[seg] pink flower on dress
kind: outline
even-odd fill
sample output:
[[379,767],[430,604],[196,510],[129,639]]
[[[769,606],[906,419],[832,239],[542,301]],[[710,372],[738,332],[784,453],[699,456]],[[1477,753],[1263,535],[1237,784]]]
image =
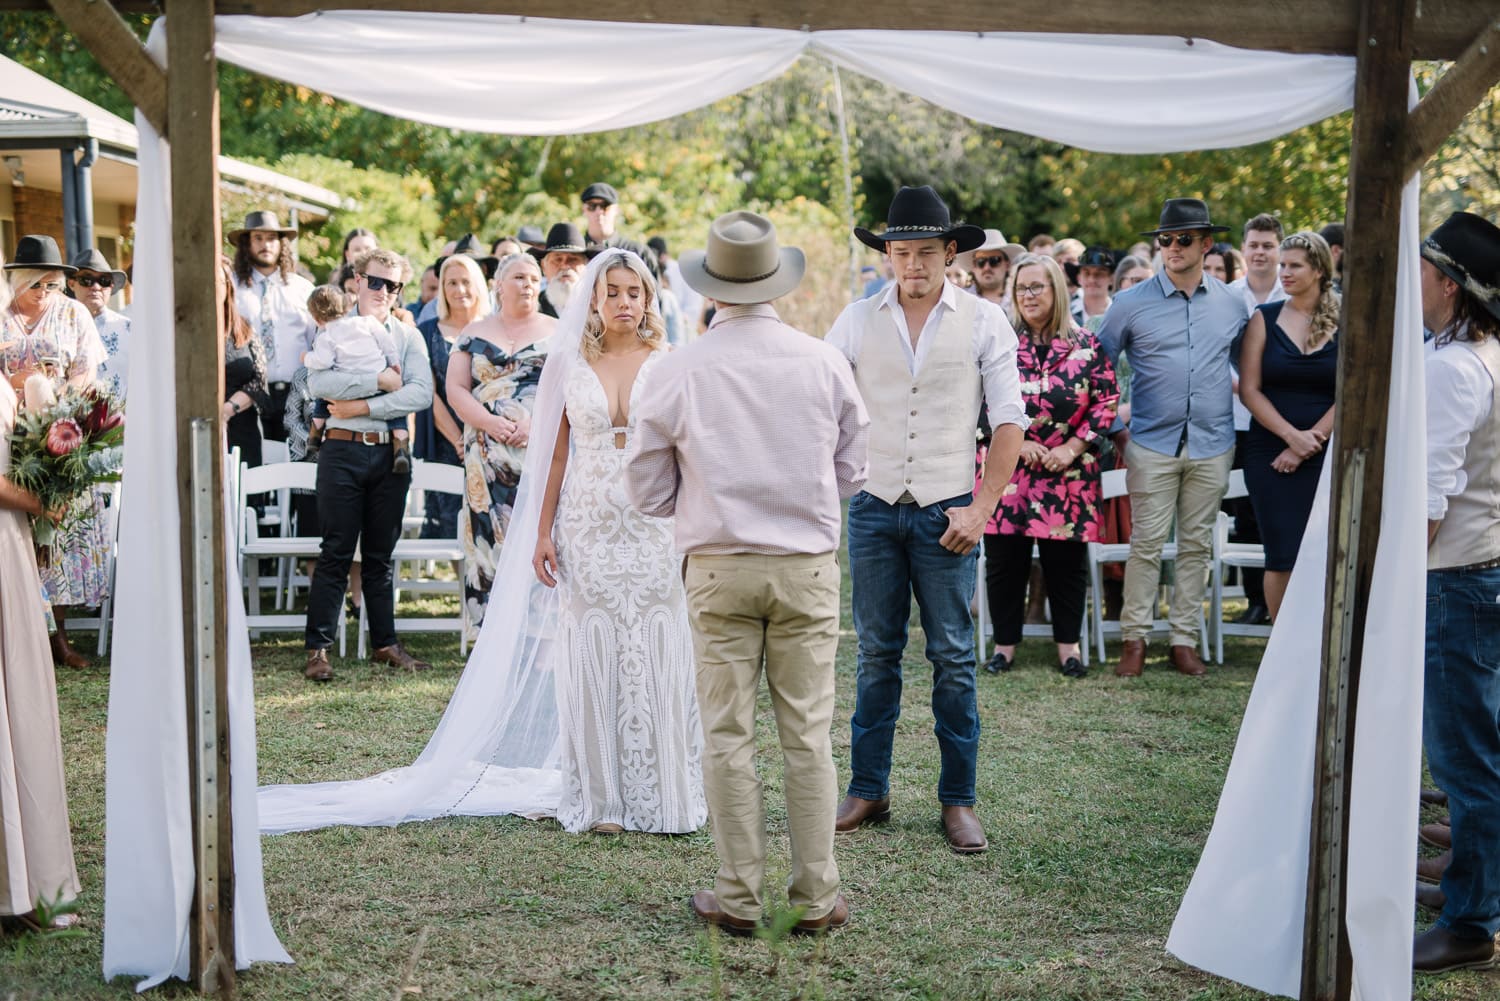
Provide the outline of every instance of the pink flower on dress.
[[1048,511],[1044,510],[1036,513],[1027,525],[1027,534],[1036,537],[1066,539],[1071,537],[1073,528],[1072,524],[1067,521],[1063,512],[1055,510]]
[[47,431],[44,442],[46,450],[51,456],[60,457],[76,450],[83,442],[83,434],[79,426],[75,421],[66,418],[54,422]]

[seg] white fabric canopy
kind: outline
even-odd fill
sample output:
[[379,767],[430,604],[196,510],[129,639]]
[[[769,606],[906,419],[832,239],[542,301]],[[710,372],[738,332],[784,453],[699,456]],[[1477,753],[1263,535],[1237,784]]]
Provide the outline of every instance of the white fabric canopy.
[[[980,121],[1097,151],[1142,153],[1235,146],[1262,141],[1345,109],[1352,103],[1354,62],[1349,58],[1245,52],[1202,40],[859,31],[820,32],[569,22],[509,17],[382,13],[325,13],[292,20],[218,17],[218,53],[224,60],[392,114],[455,128],[526,134],[573,133],[631,126],[679,114],[780,74],[807,50]],[[186,837],[186,772],[177,576],[174,408],[169,340],[164,339],[140,415],[132,404],[115,671],[140,683],[111,691],[105,972],[150,972],[155,979],[180,973],[191,863]],[[1420,632],[1409,611],[1422,606],[1421,533],[1410,508],[1424,465],[1418,344],[1415,197],[1410,190],[1403,205],[1403,247],[1391,421],[1378,594],[1372,601],[1356,752],[1349,920],[1360,996],[1367,1001],[1410,998],[1410,849],[1419,754]],[[1305,685],[1321,656],[1321,557],[1326,548],[1326,519],[1313,516],[1302,563],[1254,695],[1212,836],[1170,943],[1191,964],[1265,989],[1295,994],[1305,880],[1313,706]],[[137,286],[143,329],[167,339],[172,312],[164,161],[142,157]],[[242,698],[233,704],[235,734],[253,734],[253,704]],[[236,843],[241,880],[259,884],[260,864]],[[230,645],[233,676],[248,678],[248,649],[238,640]],[[241,959],[284,958],[279,948],[242,945]],[[254,756],[235,740],[236,769]],[[463,714],[483,726],[483,706]]]

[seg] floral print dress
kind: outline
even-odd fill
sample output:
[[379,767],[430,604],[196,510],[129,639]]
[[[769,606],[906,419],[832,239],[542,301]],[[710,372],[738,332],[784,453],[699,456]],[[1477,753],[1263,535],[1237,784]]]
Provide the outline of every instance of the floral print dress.
[[[109,591],[108,557],[113,542],[109,534],[107,491],[97,487],[76,499],[49,546],[37,549],[43,594],[48,604],[49,629],[52,606],[98,606]],[[0,342],[0,366],[7,375],[33,366],[51,376],[58,390],[67,382],[94,382],[105,352],[92,317],[81,303],[56,294],[34,328],[27,330],[18,316],[7,312]]]
[[[1057,337],[1045,344],[1036,342],[1024,328],[1018,331],[1017,365],[1023,399],[1031,422],[1025,438],[1051,449],[1077,437],[1091,446],[1067,469],[1056,473],[1019,464],[985,533],[1026,536],[1034,538],[1086,542],[1099,540],[1100,469],[1097,455],[1115,417],[1118,393],[1115,372],[1093,333],[1076,327],[1067,338]],[[985,457],[981,449],[981,468]]]
[[[480,626],[518,490],[526,449],[495,441],[472,426],[465,426],[463,435],[465,478],[465,508],[459,518],[465,552],[464,600],[468,606],[469,622],[475,636]],[[546,357],[549,339],[542,339],[509,355],[499,346],[481,337],[465,336],[452,347],[455,352],[467,352],[470,358],[473,396],[486,409],[514,420],[523,417],[529,419]]]

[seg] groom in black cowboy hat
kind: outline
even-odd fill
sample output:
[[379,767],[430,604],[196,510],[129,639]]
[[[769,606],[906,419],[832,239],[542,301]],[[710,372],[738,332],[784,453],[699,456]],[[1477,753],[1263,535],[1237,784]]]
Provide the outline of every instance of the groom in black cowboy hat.
[[1197,198],[1172,198],[1165,201],[1157,228],[1141,234],[1155,239],[1163,265],[1157,274],[1114,297],[1097,336],[1113,361],[1125,350],[1132,365],[1130,438],[1125,451],[1133,524],[1121,616],[1122,654],[1114,673],[1123,678],[1142,674],[1148,636],[1154,624],[1162,549],[1175,521],[1177,550],[1170,628],[1169,662],[1181,674],[1201,677],[1207,670],[1197,651],[1215,518],[1227,486],[1235,444],[1230,346],[1249,320],[1249,307],[1240,294],[1219,282],[1205,280],[1203,262],[1216,233],[1228,230],[1211,222],[1208,207]]
[[1433,778],[1449,799],[1451,856],[1438,888],[1418,889],[1418,901],[1442,911],[1433,927],[1414,940],[1414,969],[1431,973],[1495,963],[1495,933],[1500,930],[1500,781],[1500,621],[1500,228],[1471,212],[1452,213],[1422,244],[1421,281],[1423,322],[1432,334],[1432,350],[1426,355],[1428,560],[1423,740]]
[[[976,585],[976,548],[1015,467],[1026,419],[1016,368],[1017,338],[999,306],[947,283],[944,271],[958,253],[979,248],[987,237],[980,227],[953,224],[946,204],[930,186],[903,187],[893,199],[883,233],[855,228],[857,238],[888,256],[896,279],[886,291],[847,306],[826,338],[848,358],[870,417],[868,482],[849,502],[848,541],[858,653],[856,708],[851,723],[851,780],[834,826],[841,833],[888,818],[892,743],[901,700],[901,666],[913,596],[919,607],[933,670],[932,704],[941,759],[937,792],[948,845],[961,855],[985,851],[987,839],[973,808],[979,739],[971,601]],[[974,490],[974,432],[984,403],[995,433],[980,488]]]

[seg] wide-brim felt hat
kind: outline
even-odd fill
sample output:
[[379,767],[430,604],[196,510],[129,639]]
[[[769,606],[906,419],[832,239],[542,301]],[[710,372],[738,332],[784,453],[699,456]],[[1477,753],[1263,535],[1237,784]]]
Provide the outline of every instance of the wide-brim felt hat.
[[1008,241],[1001,230],[986,228],[984,232],[986,238],[983,244],[975,249],[976,253],[981,252],[998,250],[1003,252],[1012,263],[1026,252],[1026,248],[1019,244]]
[[1213,223],[1210,218],[1210,214],[1205,202],[1196,198],[1172,198],[1165,201],[1160,214],[1158,228],[1148,231],[1142,231],[1141,236],[1152,236],[1165,232],[1173,232],[1193,230],[1207,230],[1211,232],[1230,232],[1230,227]]
[[1428,236],[1421,248],[1422,256],[1474,298],[1493,316],[1500,319],[1500,228],[1480,216],[1466,212],[1455,212]]
[[683,279],[689,287],[706,297],[725,304],[744,304],[769,302],[788,294],[800,284],[806,268],[805,257],[801,249],[779,245],[774,225],[765,217],[749,211],[734,211],[718,217],[710,226],[706,248],[684,251],[679,258],[679,268]]
[[555,224],[549,229],[544,248],[528,248],[528,252],[540,260],[550,253],[557,252],[574,253],[592,257],[605,248],[589,245],[576,224],[563,222]]
[[875,250],[885,252],[887,243],[894,241],[930,239],[934,238],[956,242],[959,253],[977,249],[986,242],[986,233],[981,227],[965,224],[953,225],[947,204],[930,185],[917,187],[903,186],[892,199],[885,230],[879,234],[858,226],[853,232],[861,242]]
[[435,272],[440,275],[443,266],[450,257],[464,255],[474,260],[481,268],[487,279],[492,278],[500,259],[487,253],[487,249],[474,234],[470,233],[458,240],[452,253],[438,258],[434,265]]
[[242,227],[226,234],[226,240],[231,243],[236,243],[242,235],[252,232],[263,231],[273,231],[283,238],[296,238],[298,234],[297,229],[281,226],[276,213],[266,210],[252,211],[246,216]]
[[18,241],[13,258],[3,266],[6,271],[29,269],[52,271],[58,271],[68,274],[74,273],[76,268],[64,262],[60,251],[54,238],[44,234],[25,235]]
[[516,241],[529,247],[545,245],[545,236],[538,226],[528,224],[521,226],[516,232]]
[[124,271],[112,268],[102,253],[96,249],[90,249],[81,252],[75,256],[72,262],[72,267],[77,271],[88,271],[111,275],[116,286],[122,286],[127,282],[127,277]]

